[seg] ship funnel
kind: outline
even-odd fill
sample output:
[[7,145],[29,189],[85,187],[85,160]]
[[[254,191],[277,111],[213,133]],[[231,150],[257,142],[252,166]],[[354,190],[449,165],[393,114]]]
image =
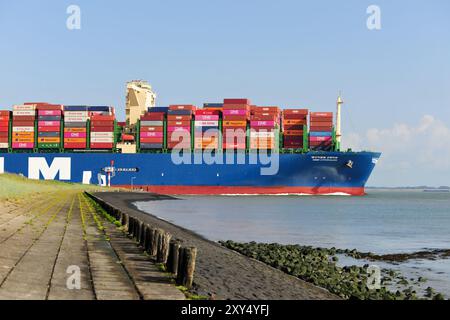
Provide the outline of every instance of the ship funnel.
[[341,132],[341,106],[342,106],[344,102],[341,96],[341,94],[339,94],[337,101],[336,123],[336,136],[337,150],[340,150],[342,133]]

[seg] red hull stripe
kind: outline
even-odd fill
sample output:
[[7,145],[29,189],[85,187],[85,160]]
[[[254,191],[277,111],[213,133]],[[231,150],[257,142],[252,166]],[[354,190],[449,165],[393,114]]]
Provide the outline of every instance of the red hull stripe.
[[[144,190],[148,192],[171,195],[215,195],[238,194],[255,194],[266,195],[289,194],[299,194],[318,195],[340,193],[356,196],[360,196],[365,194],[365,189],[362,187],[331,187],[258,187],[251,186],[247,187],[223,186],[139,186],[135,185],[134,188]],[[113,187],[131,188],[130,184],[125,186],[115,186]]]

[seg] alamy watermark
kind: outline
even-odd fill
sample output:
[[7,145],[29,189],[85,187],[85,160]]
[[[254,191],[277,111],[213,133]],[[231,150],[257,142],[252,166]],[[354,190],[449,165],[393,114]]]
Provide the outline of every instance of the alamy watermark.
[[72,265],[67,268],[66,273],[69,274],[68,279],[67,277],[66,285],[67,289],[72,290],[81,290],[81,270],[79,266],[75,265]]
[[368,279],[367,277],[367,288],[370,290],[377,290],[381,289],[381,271],[380,267],[375,265],[372,265],[367,268]]
[[377,5],[371,5],[367,8],[366,13],[369,15],[367,19],[366,24],[367,28],[372,31],[377,30],[381,30],[382,26],[381,25],[381,8]]
[[69,15],[66,21],[66,26],[68,30],[80,30],[81,28],[81,10],[79,6],[77,5],[71,5],[67,7],[66,13]]
[[224,131],[222,148],[219,148],[219,142],[222,136],[219,130],[215,129],[210,129],[203,132],[200,137],[194,138],[194,152],[192,152],[191,139],[191,133],[186,130],[178,129],[170,133],[169,143],[174,145],[171,149],[171,160],[176,165],[198,165],[202,164],[211,165],[260,165],[260,175],[265,176],[269,176],[276,175],[279,171],[279,159],[278,145],[276,141],[278,138],[274,131],[266,130],[250,130],[250,152],[246,153],[247,145],[247,135],[246,130],[238,129],[228,129]]

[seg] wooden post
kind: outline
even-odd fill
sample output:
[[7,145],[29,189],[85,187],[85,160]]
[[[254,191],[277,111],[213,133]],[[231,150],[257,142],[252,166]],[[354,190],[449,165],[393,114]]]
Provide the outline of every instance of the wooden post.
[[140,226],[141,222],[137,219],[136,218],[135,229],[134,238],[137,242],[139,241],[140,233]]
[[169,254],[167,262],[167,271],[171,273],[176,277],[178,272],[179,256],[180,246],[181,246],[179,242],[175,240],[170,241],[169,250]]
[[155,229],[151,227],[148,224],[147,229],[148,227],[146,234],[146,238],[147,238],[145,247],[145,251],[150,255],[152,255],[152,249],[154,233]]
[[128,214],[124,213],[123,212],[121,220],[121,224],[123,225],[126,232],[128,232],[129,228],[129,219]]
[[157,261],[159,263],[166,264],[168,258],[170,241],[172,237],[169,233],[165,232],[163,232],[158,242],[158,246]]
[[144,251],[149,252],[147,251],[148,245],[148,240],[149,226],[148,224],[144,224],[143,229],[144,227],[144,233],[142,246],[144,249]]
[[134,227],[134,218],[131,216],[129,216],[129,220],[128,233],[130,237],[133,237]]
[[158,244],[160,236],[161,232],[162,233],[160,229],[155,229],[152,236],[151,252],[150,255],[154,257],[156,257],[158,252]]
[[144,247],[145,242],[145,238],[146,226],[143,222],[140,222],[140,233],[139,242],[140,246]]
[[177,279],[177,283],[189,289],[192,287],[193,280],[195,269],[195,265],[197,253],[197,248],[193,247],[187,248],[183,247],[180,251],[179,260],[179,265]]

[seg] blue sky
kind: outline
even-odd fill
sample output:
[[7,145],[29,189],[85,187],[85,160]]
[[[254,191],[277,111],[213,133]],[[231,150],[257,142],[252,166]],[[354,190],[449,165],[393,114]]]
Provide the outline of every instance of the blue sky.
[[[92,0],[86,1],[6,1],[0,0],[0,109],[29,100],[57,102],[65,104],[106,104],[116,106],[120,115],[124,110],[125,82],[132,79],[147,79],[158,93],[158,104],[215,102],[225,97],[250,97],[256,104],[286,107],[305,107],[318,111],[334,111],[337,92],[342,89],[346,103],[343,116],[345,145],[360,149],[380,150],[385,154],[369,184],[373,185],[450,184],[450,2],[446,0],[422,1],[380,1],[376,0],[316,1],[138,1],[133,2]],[[66,9],[71,3],[81,7],[81,30],[71,31],[66,28]],[[375,4],[381,8],[382,30],[370,31],[366,28],[367,6]]]

